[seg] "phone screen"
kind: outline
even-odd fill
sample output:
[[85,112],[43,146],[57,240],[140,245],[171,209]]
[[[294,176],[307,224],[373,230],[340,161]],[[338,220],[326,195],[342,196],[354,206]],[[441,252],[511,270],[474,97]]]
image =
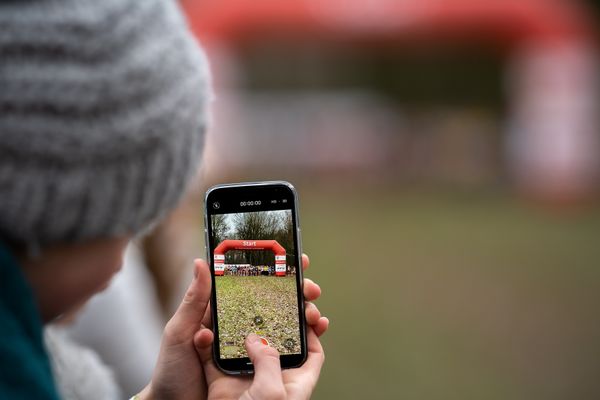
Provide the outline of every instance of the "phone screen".
[[215,354],[221,367],[228,371],[248,370],[252,368],[244,344],[246,338],[251,332],[259,335],[264,344],[274,347],[279,351],[283,366],[291,366],[303,360],[305,344],[303,337],[303,300],[301,294],[301,263],[295,192],[284,185],[277,184],[266,185],[225,187],[212,190],[207,197],[207,230],[214,285],[213,304],[214,325],[216,334]]

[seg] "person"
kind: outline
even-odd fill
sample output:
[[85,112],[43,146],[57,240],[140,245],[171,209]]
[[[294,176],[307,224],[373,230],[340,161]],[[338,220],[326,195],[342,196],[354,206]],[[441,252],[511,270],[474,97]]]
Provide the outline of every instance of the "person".
[[[55,0],[0,3],[0,196],[0,382],[0,399],[56,399],[60,397],[42,337],[43,325],[74,313],[94,294],[105,289],[121,264],[124,250],[132,238],[142,235],[175,207],[184,194],[200,163],[210,95],[207,62],[189,32],[177,4],[170,0],[103,0]],[[208,303],[211,289],[208,263],[200,259],[193,261],[194,275],[181,303],[165,327],[154,372],[149,384],[134,397],[141,399],[268,398],[308,398],[316,384],[325,356],[318,337],[328,329],[328,321],[311,302],[320,296],[320,287],[308,279],[304,282],[309,357],[300,369],[281,371],[276,349],[263,345],[254,334],[244,342],[257,371],[250,380],[227,376],[215,369],[210,349],[213,341]],[[106,326],[108,335],[119,335]]]

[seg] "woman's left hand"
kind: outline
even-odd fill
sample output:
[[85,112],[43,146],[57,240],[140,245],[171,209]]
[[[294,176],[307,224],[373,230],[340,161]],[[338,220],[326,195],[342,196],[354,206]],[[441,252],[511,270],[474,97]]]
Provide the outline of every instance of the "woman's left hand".
[[202,321],[206,314],[210,314],[209,304],[211,289],[211,280],[209,267],[204,260],[194,260],[194,278],[176,312],[166,325],[163,334],[160,351],[151,382],[138,395],[138,399],[194,399],[194,400],[207,398],[207,388],[201,363],[196,352],[193,339],[195,335],[203,326]]

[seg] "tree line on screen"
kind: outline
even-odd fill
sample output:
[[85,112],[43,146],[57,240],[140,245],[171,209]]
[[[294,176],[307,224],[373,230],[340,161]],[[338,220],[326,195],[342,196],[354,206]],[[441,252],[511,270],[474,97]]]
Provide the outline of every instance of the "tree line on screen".
[[[226,215],[212,215],[212,230],[215,246],[226,239],[249,240],[275,240],[286,249],[286,265],[295,266],[292,215],[290,211],[264,211],[262,212],[255,212],[235,214],[230,219],[232,227],[228,222]],[[233,250],[226,253],[225,264],[247,264],[256,265],[274,265],[274,255],[272,251],[256,250],[251,251]]]

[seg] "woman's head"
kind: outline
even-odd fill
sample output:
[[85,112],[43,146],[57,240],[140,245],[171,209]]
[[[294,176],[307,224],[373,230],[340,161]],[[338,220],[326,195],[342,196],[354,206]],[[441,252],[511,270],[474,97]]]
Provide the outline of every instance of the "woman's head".
[[[105,271],[114,272],[114,264],[129,237],[143,230],[175,206],[197,169],[203,146],[209,88],[207,64],[172,0],[56,0],[43,2],[29,1],[0,3],[0,59],[0,239],[24,248],[42,248],[38,263],[58,248],[60,254],[75,255],[84,247],[94,255],[88,264],[101,264],[98,260],[106,258]],[[106,283],[102,271],[97,271],[98,287]],[[60,287],[61,281],[45,281],[46,287]],[[86,290],[96,287],[93,278]]]

